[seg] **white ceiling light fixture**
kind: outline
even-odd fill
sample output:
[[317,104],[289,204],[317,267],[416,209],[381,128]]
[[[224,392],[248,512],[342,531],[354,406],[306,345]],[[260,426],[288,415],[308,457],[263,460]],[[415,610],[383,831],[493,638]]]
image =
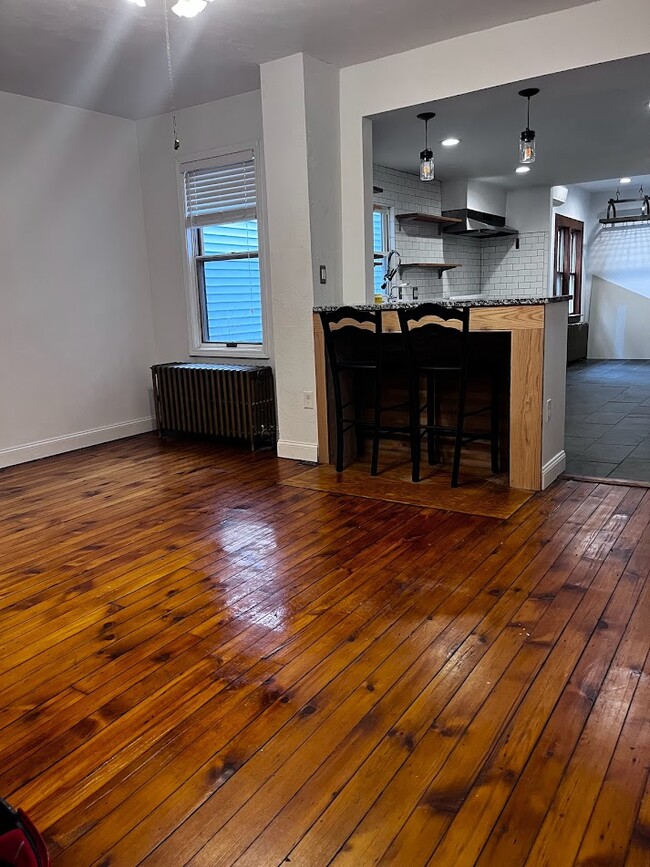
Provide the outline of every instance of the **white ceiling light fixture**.
[[521,165],[516,168],[515,172],[518,174],[525,174],[529,172],[530,171],[530,167],[526,165]]
[[206,0],[179,0],[175,5],[171,7],[171,11],[175,13],[179,17],[193,18],[205,9],[207,5]]
[[146,0],[129,0],[129,2],[133,3],[138,6],[141,7],[145,7],[146,5]]
[[452,147],[456,146],[460,143],[460,139],[453,137],[449,137],[441,141],[442,146],[447,147]]
[[620,184],[627,184],[631,183],[631,178],[629,177],[621,177],[620,180]]

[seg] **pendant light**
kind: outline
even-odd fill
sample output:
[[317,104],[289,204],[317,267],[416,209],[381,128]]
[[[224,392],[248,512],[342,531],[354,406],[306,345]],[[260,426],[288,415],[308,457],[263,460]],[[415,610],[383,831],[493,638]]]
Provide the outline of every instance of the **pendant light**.
[[519,162],[523,165],[535,162],[536,154],[535,131],[530,129],[530,99],[539,93],[539,88],[527,88],[519,91],[519,95],[527,99],[527,122],[526,129],[521,132],[519,144]]
[[163,0],[163,15],[168,76],[169,84],[169,105],[172,118],[173,146],[175,151],[180,149],[180,141],[178,137],[175,102],[175,87],[173,71],[171,47],[168,11],[168,0]]
[[420,154],[420,180],[425,181],[430,181],[434,179],[434,156],[433,152],[428,146],[428,123],[436,114],[432,112],[417,114],[418,118],[425,122],[425,148]]

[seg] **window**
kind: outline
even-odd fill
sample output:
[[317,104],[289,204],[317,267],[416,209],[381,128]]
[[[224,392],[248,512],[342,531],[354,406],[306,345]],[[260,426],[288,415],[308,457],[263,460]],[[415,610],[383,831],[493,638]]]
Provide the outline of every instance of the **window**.
[[573,296],[569,309],[569,315],[578,318],[581,314],[581,294],[583,239],[584,224],[580,221],[556,214],[555,223],[554,280],[554,294],[561,296]]
[[182,165],[184,214],[191,294],[191,327],[195,353],[200,354],[260,355],[265,354],[262,274],[260,267],[260,250],[256,163],[254,149],[249,149],[205,160],[189,162]]
[[389,209],[384,206],[375,205],[373,211],[373,241],[374,263],[374,288],[375,292],[380,292],[386,271],[386,255],[389,248]]

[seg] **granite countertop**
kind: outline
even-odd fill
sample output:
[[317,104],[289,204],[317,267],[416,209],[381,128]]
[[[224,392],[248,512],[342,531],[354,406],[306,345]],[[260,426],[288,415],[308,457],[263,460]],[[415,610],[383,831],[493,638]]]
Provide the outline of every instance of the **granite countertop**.
[[361,310],[396,310],[402,308],[410,308],[426,303],[433,303],[446,307],[468,308],[487,307],[497,307],[543,305],[558,302],[567,302],[572,296],[557,296],[497,297],[488,295],[469,298],[424,299],[413,302],[387,302],[380,304],[366,304],[319,306],[313,308],[314,312],[333,311],[343,306],[350,306],[354,309]]

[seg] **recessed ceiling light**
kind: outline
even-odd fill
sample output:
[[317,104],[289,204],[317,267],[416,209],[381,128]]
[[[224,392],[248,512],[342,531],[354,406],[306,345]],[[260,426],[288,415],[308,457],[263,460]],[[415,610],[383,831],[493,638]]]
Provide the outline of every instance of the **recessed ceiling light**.
[[454,147],[460,143],[460,139],[454,137],[450,137],[441,141],[441,144],[445,147]]
[[631,183],[631,178],[629,177],[621,177],[620,179],[620,183],[623,184],[627,184]]
[[529,166],[521,165],[516,168],[515,172],[519,174],[524,174],[529,172],[530,171],[530,167]]
[[146,5],[146,0],[130,0],[130,2],[134,3],[139,6],[141,7],[145,7]]

